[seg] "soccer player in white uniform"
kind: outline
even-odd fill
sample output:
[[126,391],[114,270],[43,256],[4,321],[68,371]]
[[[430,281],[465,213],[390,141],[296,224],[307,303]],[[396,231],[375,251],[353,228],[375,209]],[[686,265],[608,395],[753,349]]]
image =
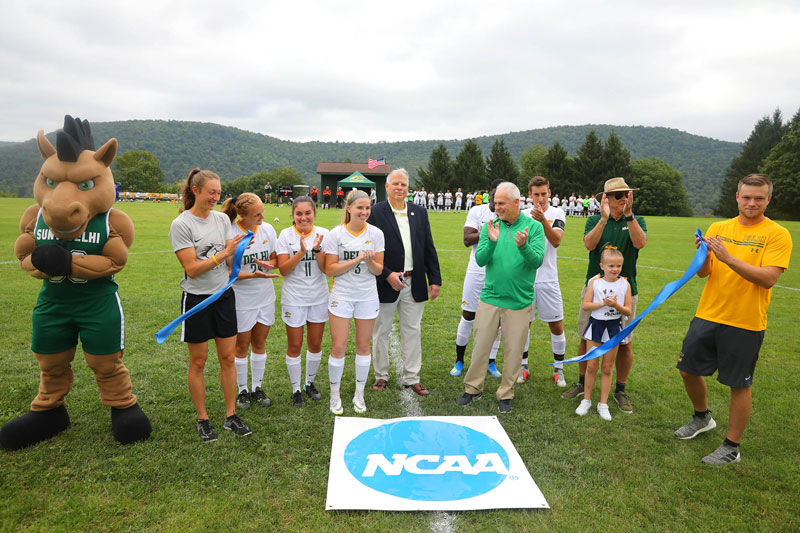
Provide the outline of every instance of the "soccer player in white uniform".
[[[490,202],[485,204],[477,205],[469,210],[464,227],[464,245],[471,248],[469,261],[464,279],[462,291],[462,315],[457,329],[456,342],[456,361],[449,373],[455,377],[460,376],[464,368],[464,355],[472,330],[473,324],[485,278],[485,267],[479,267],[475,259],[475,254],[482,227],[489,221],[497,218],[493,206],[493,199],[496,188],[504,180],[495,180],[492,184],[489,192]],[[499,331],[490,353],[488,371],[493,377],[501,377],[495,362],[500,340]]]
[[[560,387],[567,387],[563,372],[563,362],[566,351],[566,340],[563,324],[564,313],[557,268],[557,248],[561,242],[565,226],[565,215],[563,210],[550,204],[550,190],[548,180],[541,176],[534,176],[529,183],[529,194],[534,200],[534,207],[525,214],[541,223],[545,232],[545,255],[542,264],[537,271],[534,286],[534,298],[531,312],[530,323],[534,321],[537,311],[540,320],[548,324],[551,334],[551,344],[555,366],[553,377],[555,384]],[[525,381],[528,368],[528,354],[530,338],[529,333],[523,353],[522,367],[518,381]]]
[[429,211],[435,211],[435,205],[434,196],[435,196],[433,192],[429,192],[427,195],[428,203],[427,202],[427,207]]
[[468,192],[466,196],[466,200],[465,209],[467,212],[472,208],[474,199],[474,196],[472,192]]
[[286,326],[287,340],[286,364],[292,390],[292,406],[299,408],[306,404],[301,389],[302,362],[300,357],[305,326],[307,334],[306,369],[302,389],[312,400],[321,400],[321,394],[315,386],[314,381],[321,362],[322,339],[328,316],[328,285],[324,272],[325,264],[321,244],[330,231],[314,224],[316,213],[314,200],[307,196],[300,196],[292,201],[293,225],[281,231],[277,245],[277,259],[280,272],[284,277],[281,294],[281,317]]
[[[272,403],[262,388],[266,364],[266,341],[270,328],[274,324],[276,296],[272,279],[279,275],[269,272],[277,266],[275,249],[277,242],[276,232],[270,224],[263,221],[264,207],[258,196],[252,193],[244,193],[236,197],[227,199],[222,206],[222,210],[231,220],[232,236],[246,235],[248,231],[253,232],[253,238],[243,254],[241,268],[237,279],[232,286],[235,296],[238,331],[236,339],[236,352],[235,363],[238,390],[237,405],[246,410],[255,402],[267,408]],[[248,349],[250,349],[250,368],[252,383],[248,390]]]
[[355,321],[356,335],[356,350],[355,363],[356,385],[353,401],[354,410],[359,413],[365,412],[364,390],[371,363],[371,338],[374,324],[379,312],[379,302],[375,277],[383,270],[384,236],[380,229],[367,223],[370,212],[370,200],[362,190],[349,193],[346,202],[344,223],[332,229],[323,242],[322,249],[325,253],[326,273],[335,279],[330,293],[328,306],[332,346],[328,366],[330,389],[330,411],[341,416],[343,410],[340,394],[340,386],[349,334],[351,317]]
[[437,212],[441,212],[443,210],[444,200],[444,195],[440,190],[437,194]]
[[444,196],[445,206],[445,212],[449,212],[451,211],[452,201],[453,196],[450,190],[448,189],[445,194]]
[[458,188],[455,194],[455,206],[454,211],[456,212],[460,212],[462,208],[462,204],[463,194],[461,190],[461,188]]

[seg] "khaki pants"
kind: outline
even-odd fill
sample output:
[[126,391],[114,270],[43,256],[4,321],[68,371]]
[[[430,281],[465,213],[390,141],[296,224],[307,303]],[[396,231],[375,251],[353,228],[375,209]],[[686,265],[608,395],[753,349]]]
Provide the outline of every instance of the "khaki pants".
[[513,399],[515,386],[521,366],[522,355],[526,337],[529,333],[531,305],[517,310],[512,310],[494,306],[481,301],[478,305],[474,326],[474,339],[470,365],[465,378],[465,392],[472,394],[482,393],[488,365],[490,351],[497,334],[498,327],[502,326],[502,341],[504,353],[501,383],[496,393],[497,400]]
[[419,375],[422,360],[421,343],[421,320],[424,312],[425,302],[416,302],[411,292],[411,279],[406,280],[407,286],[401,290],[395,303],[380,303],[380,310],[373,331],[373,366],[376,379],[389,380],[389,338],[391,333],[396,310],[399,321],[403,360],[402,367],[402,385],[412,386],[420,382]]

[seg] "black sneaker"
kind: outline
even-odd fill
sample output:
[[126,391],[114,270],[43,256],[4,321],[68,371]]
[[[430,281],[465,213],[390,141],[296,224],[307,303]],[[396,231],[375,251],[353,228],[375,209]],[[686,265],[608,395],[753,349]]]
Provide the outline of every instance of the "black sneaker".
[[297,408],[301,408],[305,406],[306,402],[301,391],[298,390],[293,393],[292,398],[293,403],[293,407]]
[[238,394],[237,399],[237,404],[239,408],[244,409],[249,409],[251,405],[251,397],[249,392],[246,388]]
[[498,407],[498,411],[501,413],[507,413],[511,412],[512,408],[511,401],[510,399],[502,399],[504,400],[499,400]]
[[321,400],[322,396],[321,394],[315,386],[314,383],[307,383],[304,388],[305,393],[313,400],[317,401]]
[[264,392],[260,387],[257,387],[251,396],[251,401],[257,402],[264,407],[268,407],[272,404],[271,400]]
[[472,394],[465,392],[461,397],[457,398],[456,403],[459,405],[466,406],[474,400],[478,400],[482,398],[482,393]]
[[226,418],[223,428],[226,430],[231,431],[236,435],[241,436],[246,436],[251,434],[252,432],[239,418],[236,414],[234,414]]
[[197,429],[201,439],[205,442],[212,442],[217,440],[217,437],[212,428],[209,419],[203,420],[197,420]]

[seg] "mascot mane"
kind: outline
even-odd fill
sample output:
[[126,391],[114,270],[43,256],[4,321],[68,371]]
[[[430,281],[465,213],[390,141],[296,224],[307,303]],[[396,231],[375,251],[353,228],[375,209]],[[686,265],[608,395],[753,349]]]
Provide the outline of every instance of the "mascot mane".
[[74,118],[70,115],[66,115],[64,121],[64,126],[62,130],[58,130],[56,142],[57,154],[59,160],[65,162],[77,162],[80,153],[85,150],[95,151],[95,147],[89,123],[86,119],[82,121],[78,118]]

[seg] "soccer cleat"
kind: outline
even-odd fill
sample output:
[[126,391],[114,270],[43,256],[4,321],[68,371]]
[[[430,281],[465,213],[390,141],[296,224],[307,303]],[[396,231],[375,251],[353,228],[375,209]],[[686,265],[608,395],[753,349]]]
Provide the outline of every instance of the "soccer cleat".
[[530,374],[527,368],[521,368],[517,379],[517,383],[526,383],[529,378]]
[[710,412],[707,412],[704,416],[700,417],[693,415],[689,422],[674,432],[675,437],[685,440],[693,438],[702,432],[709,431],[716,428],[716,423],[711,416]]
[[257,387],[251,396],[251,400],[257,402],[264,407],[269,407],[272,403],[270,398],[266,395],[260,387]]
[[251,405],[251,397],[249,391],[246,389],[242,389],[244,390],[240,391],[237,397],[237,404],[239,408],[244,409],[249,409]]
[[561,394],[561,398],[570,399],[585,395],[584,394],[584,385],[580,383],[574,383],[570,388]]
[[335,397],[332,395],[330,399],[330,403],[329,404],[331,412],[336,415],[343,415],[343,409],[341,399],[338,395]]
[[588,413],[590,409],[592,404],[591,400],[582,400],[579,405],[575,410],[576,414],[580,416],[584,416]]
[[209,419],[203,420],[197,420],[197,428],[200,438],[205,442],[212,442],[217,440],[217,437],[212,428]]
[[623,412],[627,414],[630,414],[634,411],[627,395],[623,390],[619,392],[615,392],[613,396],[615,401]]
[[246,436],[252,434],[252,432],[239,418],[236,414],[234,414],[228,417],[227,417],[223,426],[224,430],[232,431],[235,435],[240,436]]
[[554,382],[556,386],[561,387],[566,387],[566,382],[563,373],[555,373],[553,376]]
[[499,400],[498,405],[498,411],[501,413],[508,413],[512,411],[511,399],[502,399],[504,400]]
[[603,420],[610,421],[612,420],[609,410],[608,404],[597,404],[597,410],[598,414]]
[[462,374],[464,366],[464,362],[462,361],[456,361],[453,368],[450,371],[450,375],[456,377],[460,376]]
[[711,466],[720,466],[731,463],[740,462],[741,456],[738,447],[730,446],[724,442],[713,452],[701,459],[701,463]]
[[313,400],[317,401],[321,400],[322,396],[318,390],[313,383],[307,383],[304,387],[305,393]]
[[363,413],[367,410],[363,394],[357,394],[352,399],[354,410],[358,413]]
[[297,390],[292,395],[293,407],[297,408],[301,408],[305,406],[306,402],[301,391]]
[[465,406],[472,402],[474,400],[480,400],[482,397],[482,393],[472,394],[465,392],[461,397],[457,398],[456,402],[458,405]]
[[497,369],[494,359],[490,361],[488,366],[487,371],[490,375],[496,378],[501,378],[502,376],[501,372]]

